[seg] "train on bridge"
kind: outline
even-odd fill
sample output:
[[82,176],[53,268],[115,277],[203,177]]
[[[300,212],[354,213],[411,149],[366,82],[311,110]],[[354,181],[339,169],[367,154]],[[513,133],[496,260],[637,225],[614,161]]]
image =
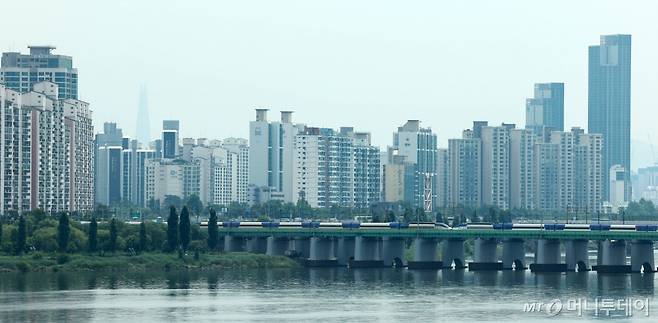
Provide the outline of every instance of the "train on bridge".
[[[638,224],[602,224],[598,223],[592,224],[538,223],[475,223],[463,224],[453,227],[443,223],[435,223],[431,222],[421,223],[392,222],[372,223],[363,223],[356,221],[330,222],[310,221],[287,222],[268,221],[227,221],[218,223],[218,227],[229,228],[267,228],[271,229],[282,228],[306,228],[310,229],[323,228],[346,229],[424,229],[451,230],[534,230],[557,231],[632,231],[647,232],[658,231],[658,225]],[[208,222],[201,222],[200,226],[207,226]]]

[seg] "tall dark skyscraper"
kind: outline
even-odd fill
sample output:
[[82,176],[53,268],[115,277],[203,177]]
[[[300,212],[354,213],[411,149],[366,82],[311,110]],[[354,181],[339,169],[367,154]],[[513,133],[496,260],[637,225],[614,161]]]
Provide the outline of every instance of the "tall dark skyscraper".
[[[600,46],[589,46],[589,82],[588,105],[588,129],[590,133],[599,133],[603,135],[603,152],[604,156],[603,161],[605,181],[604,190],[604,196],[608,196],[609,188],[609,170],[614,165],[622,165],[626,172],[626,181],[630,182],[630,164],[631,88],[631,35],[606,35],[600,37]],[[625,199],[630,198],[630,188],[625,191]]]
[[542,135],[546,128],[557,131],[564,131],[564,83],[537,83],[534,88],[534,98],[526,99],[526,129],[532,130],[537,135]]

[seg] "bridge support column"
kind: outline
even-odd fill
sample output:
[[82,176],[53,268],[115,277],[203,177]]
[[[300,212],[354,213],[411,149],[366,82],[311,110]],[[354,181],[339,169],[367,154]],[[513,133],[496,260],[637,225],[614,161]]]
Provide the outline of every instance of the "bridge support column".
[[462,269],[466,268],[465,264],[464,255],[464,239],[448,239],[444,241],[442,257],[443,268],[453,268],[452,264],[454,263],[454,269]]
[[596,271],[600,273],[626,273],[631,272],[631,266],[626,263],[626,242],[623,240],[605,240],[600,244],[601,250],[600,254],[602,255],[601,260],[601,265],[597,265]]
[[364,268],[383,267],[384,263],[380,257],[380,248],[381,242],[380,238],[376,238],[368,237],[357,236],[355,239],[355,247],[354,260],[350,263],[350,267],[357,268]]
[[290,242],[288,238],[281,238],[271,236],[267,238],[267,247],[266,254],[270,256],[285,256],[287,251],[289,247]]
[[404,267],[404,260],[405,240],[400,238],[395,238],[387,237],[382,240],[381,258],[386,266]]
[[244,251],[244,240],[242,237],[230,236],[226,235],[224,239],[224,251],[229,252],[239,252]]
[[337,266],[338,262],[334,256],[334,244],[332,238],[320,237],[312,237],[310,240],[310,258],[306,261],[306,265],[310,267],[330,267]]
[[256,253],[266,253],[267,249],[267,239],[262,237],[257,237],[253,238],[250,238],[246,240],[246,250],[247,252]]
[[655,272],[656,270],[654,259],[653,245],[653,241],[645,240],[639,240],[631,242],[631,272],[641,272],[642,270],[646,273],[651,272]]
[[308,259],[310,256],[310,239],[308,238],[294,238],[292,241],[291,250],[293,250],[300,258],[304,259]]
[[336,251],[336,255],[339,265],[343,266],[347,266],[354,258],[355,254],[355,237],[342,237],[338,239],[338,246]]
[[408,261],[408,269],[441,269],[443,266],[442,262],[437,260],[437,252],[438,240],[431,238],[416,238],[414,241],[414,261]]
[[525,258],[524,241],[520,239],[509,239],[503,241],[503,269],[525,270]]
[[567,271],[589,271],[588,246],[589,240],[567,240],[565,247],[565,255],[566,259]]
[[537,247],[535,255],[535,263],[530,265],[530,270],[534,272],[562,272],[567,271],[567,265],[561,262],[560,241],[556,239],[539,239],[537,242]]
[[477,238],[474,242],[474,261],[468,264],[469,270],[475,271],[482,270],[503,270],[503,263],[498,261],[497,252],[497,245],[498,243],[496,239],[487,239]]

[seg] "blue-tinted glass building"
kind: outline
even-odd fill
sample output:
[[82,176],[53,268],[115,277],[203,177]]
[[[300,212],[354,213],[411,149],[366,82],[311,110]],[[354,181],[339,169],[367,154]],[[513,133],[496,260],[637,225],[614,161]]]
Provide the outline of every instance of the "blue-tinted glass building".
[[564,83],[537,83],[534,88],[534,97],[526,100],[526,129],[532,130],[537,135],[542,135],[546,128],[547,129],[558,131],[564,131]]
[[11,89],[22,93],[32,90],[32,85],[42,81],[50,81],[56,83],[59,88],[58,99],[78,99],[78,72],[76,68],[73,68],[72,57],[63,55],[56,55],[51,53],[56,47],[48,46],[29,46],[30,54],[22,54],[18,52],[6,52],[2,54],[0,66],[0,83],[4,84]]
[[[590,133],[599,133],[603,135],[603,152],[604,196],[608,196],[609,188],[609,171],[612,165],[621,165],[625,168],[626,172],[630,171],[631,84],[631,35],[606,35],[601,37],[599,46],[589,46],[589,82],[588,105],[588,129]],[[625,194],[627,200],[630,196],[630,189]],[[628,173],[626,179],[631,178]]]

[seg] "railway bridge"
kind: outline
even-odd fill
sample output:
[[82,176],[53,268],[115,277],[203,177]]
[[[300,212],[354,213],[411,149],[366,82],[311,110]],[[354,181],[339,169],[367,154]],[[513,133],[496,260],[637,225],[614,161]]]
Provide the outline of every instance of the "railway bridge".
[[[438,269],[501,270],[522,270],[529,269],[534,272],[596,271],[606,273],[656,272],[653,246],[658,237],[655,227],[647,226],[621,230],[607,228],[565,229],[563,225],[543,226],[539,229],[517,229],[501,224],[497,230],[493,227],[432,228],[408,227],[403,228],[385,227],[365,227],[357,226],[324,227],[318,226],[290,227],[269,226],[264,224],[258,226],[220,225],[219,232],[224,251],[243,251],[276,255],[297,255],[304,260],[307,266],[330,266],[371,267],[405,266],[411,269]],[[467,262],[464,249],[465,241],[473,240],[473,257]],[[409,247],[413,252],[413,260],[405,261],[405,251]],[[596,250],[596,263],[590,263],[589,250]],[[527,261],[526,254],[534,253],[534,260]]]

